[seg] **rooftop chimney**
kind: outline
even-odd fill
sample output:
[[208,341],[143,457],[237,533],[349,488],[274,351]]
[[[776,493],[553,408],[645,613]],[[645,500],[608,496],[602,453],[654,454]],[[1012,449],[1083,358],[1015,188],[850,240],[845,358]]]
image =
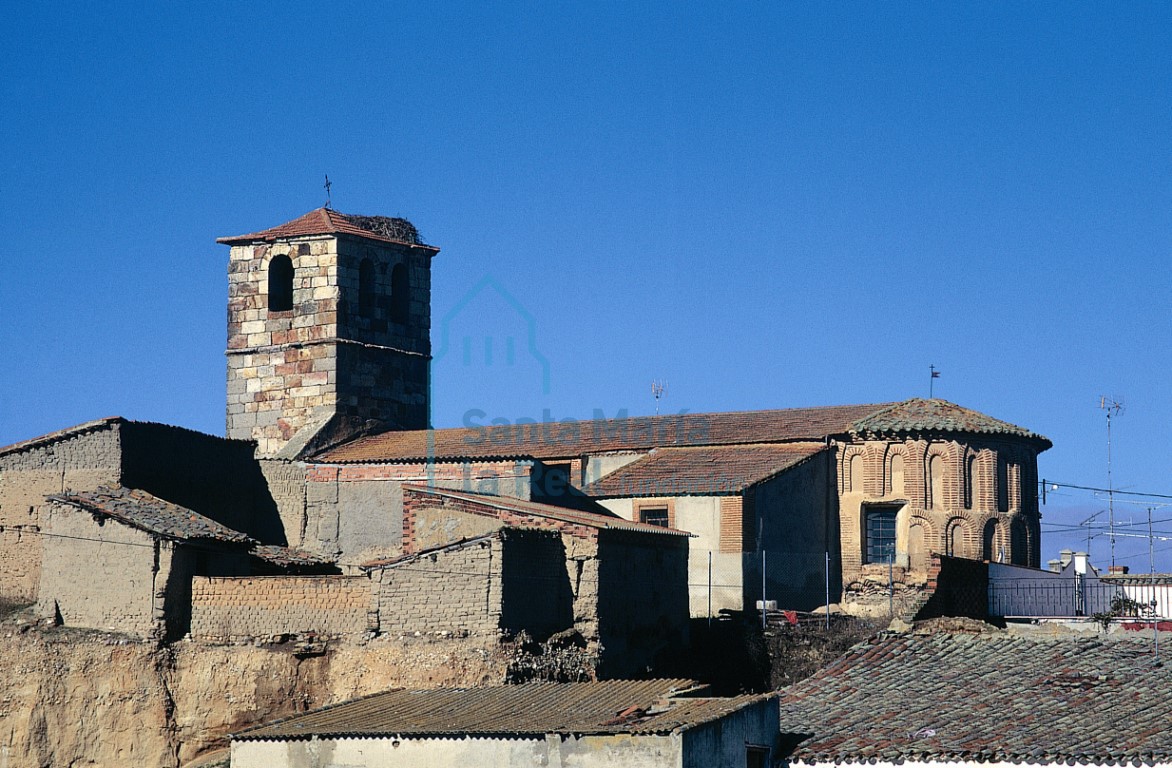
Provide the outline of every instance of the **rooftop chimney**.
[[1073,555],[1073,560],[1075,569],[1075,573],[1083,575],[1087,574],[1088,560],[1088,555],[1084,552],[1075,552]]
[[1062,570],[1063,564],[1060,559],[1052,559],[1048,561],[1048,570],[1052,572],[1059,572]]
[[1125,575],[1129,573],[1129,567],[1124,565],[1113,565],[1109,566],[1108,573],[1111,575]]
[[1071,561],[1073,556],[1073,551],[1069,549],[1064,549],[1060,551],[1059,556],[1061,564],[1064,567],[1068,565]]

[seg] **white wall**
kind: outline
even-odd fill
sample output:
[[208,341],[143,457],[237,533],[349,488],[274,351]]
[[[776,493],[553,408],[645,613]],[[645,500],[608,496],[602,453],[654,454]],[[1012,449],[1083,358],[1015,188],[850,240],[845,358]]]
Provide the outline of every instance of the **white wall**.
[[495,738],[355,738],[289,741],[233,741],[231,751],[231,768],[421,768],[522,768],[526,766],[557,768],[606,768],[621,766],[639,766],[643,768],[681,768],[681,740],[678,735],[662,736],[609,735],[603,736],[499,739]]

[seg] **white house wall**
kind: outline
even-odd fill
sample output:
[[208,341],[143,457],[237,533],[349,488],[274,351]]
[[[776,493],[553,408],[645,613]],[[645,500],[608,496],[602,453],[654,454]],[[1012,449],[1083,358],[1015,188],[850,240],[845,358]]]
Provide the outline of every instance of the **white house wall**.
[[608,768],[620,766],[639,766],[643,768],[681,768],[681,738],[677,735],[654,736],[607,735],[603,736],[498,739],[494,738],[353,738],[287,741],[234,741],[231,750],[232,768],[438,768],[523,768],[527,766],[547,768]]

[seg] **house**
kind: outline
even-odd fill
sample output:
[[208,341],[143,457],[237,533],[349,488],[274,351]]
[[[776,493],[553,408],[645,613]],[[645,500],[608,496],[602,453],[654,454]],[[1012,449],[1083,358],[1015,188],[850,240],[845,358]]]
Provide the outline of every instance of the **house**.
[[772,765],[778,739],[776,699],[771,696],[704,697],[702,688],[687,680],[613,681],[581,683],[552,683],[431,690],[393,690],[326,708],[232,735],[231,758],[232,768],[321,768],[338,764],[360,768],[498,766],[505,767],[562,765],[591,766],[637,765],[649,768],[698,768],[709,766],[756,768]]
[[817,674],[786,689],[780,696],[780,724],[787,765],[817,767],[857,764],[943,768],[949,766],[1029,764],[1034,765],[1172,765],[1172,668],[1158,663],[1150,643],[1127,640],[1017,636],[991,629],[982,633],[885,634],[860,645]]

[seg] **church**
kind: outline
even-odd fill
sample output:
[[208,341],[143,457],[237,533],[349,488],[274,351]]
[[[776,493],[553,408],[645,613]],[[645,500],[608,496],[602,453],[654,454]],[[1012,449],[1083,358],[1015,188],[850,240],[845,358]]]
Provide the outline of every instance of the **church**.
[[[336,606],[354,605],[347,616],[313,619],[342,633],[380,632],[368,609],[370,584],[386,582],[373,603],[393,607],[393,596],[410,593],[400,563],[498,555],[513,584],[540,570],[546,580],[490,597],[473,624],[503,629],[534,626],[547,636],[572,625],[601,647],[623,650],[636,635],[659,645],[680,641],[687,618],[755,610],[761,601],[803,611],[838,602],[847,613],[875,610],[875,583],[913,603],[928,585],[931,553],[1038,567],[1041,556],[1036,457],[1051,441],[1027,429],[940,399],[756,411],[598,419],[560,430],[545,425],[438,429],[428,424],[431,363],[431,262],[438,254],[405,219],[344,214],[324,207],[272,228],[217,240],[229,247],[226,438],[117,418],[101,419],[0,449],[0,597],[29,603],[69,625],[125,628],[165,639],[206,630],[208,636],[234,636],[232,611],[213,611],[218,588],[249,590],[247,579],[279,577],[330,585]],[[130,570],[136,576],[120,598],[103,593],[104,585],[124,582]]]

